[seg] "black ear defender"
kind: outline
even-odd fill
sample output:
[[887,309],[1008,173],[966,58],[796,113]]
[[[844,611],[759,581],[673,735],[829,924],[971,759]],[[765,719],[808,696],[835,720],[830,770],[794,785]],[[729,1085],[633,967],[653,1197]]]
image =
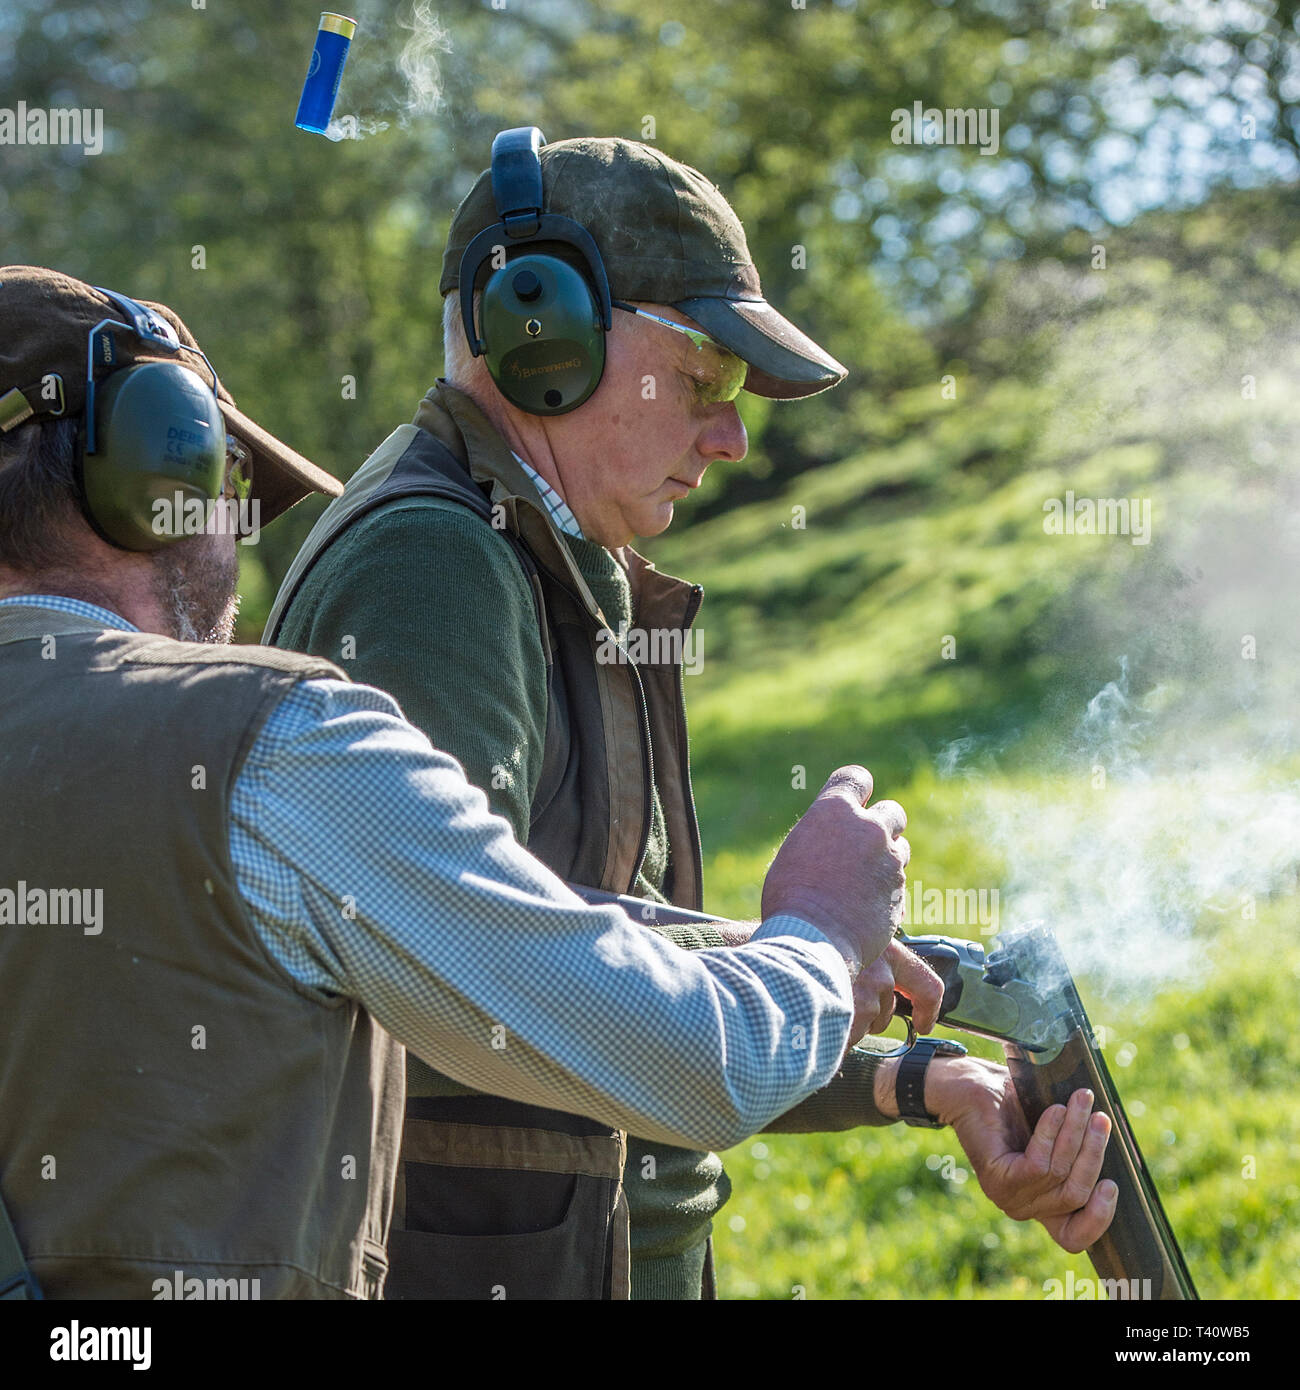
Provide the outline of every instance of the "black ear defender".
[[[459,270],[460,309],[471,354],[483,357],[493,380],[508,401],[530,414],[546,416],[564,414],[581,405],[599,386],[605,363],[605,335],[611,327],[612,310],[608,280],[598,248],[586,229],[568,217],[542,212],[543,192],[539,150],[546,140],[538,127],[520,127],[498,133],[492,145],[491,182],[499,221],[477,234],[464,251]],[[478,277],[487,264],[493,269],[482,289],[480,333],[474,322],[473,297]],[[542,242],[566,246],[587,272],[541,246]],[[519,251],[535,244],[535,251]]]
[[[106,318],[89,332],[86,398],[79,476],[82,506],[88,522],[102,538],[118,548],[138,552],[159,550],[194,533],[185,526],[195,501],[205,508],[221,495],[226,473],[226,427],[215,390],[216,375],[202,352],[181,343],[170,322],[133,300],[96,286],[126,317],[126,322]],[[96,386],[95,367],[112,366],[117,356],[112,335],[126,331],[156,349],[175,354],[190,352],[201,358],[212,374],[213,388],[180,361],[148,361],[120,368]]]

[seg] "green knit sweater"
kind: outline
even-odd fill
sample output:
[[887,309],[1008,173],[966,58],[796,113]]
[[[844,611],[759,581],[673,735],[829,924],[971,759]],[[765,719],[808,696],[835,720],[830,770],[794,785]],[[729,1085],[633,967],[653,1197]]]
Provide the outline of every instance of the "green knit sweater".
[[[336,661],[356,680],[385,689],[396,698],[407,718],[462,764],[470,781],[485,790],[493,810],[509,820],[520,843],[527,843],[532,798],[540,779],[547,715],[546,668],[531,589],[512,549],[482,520],[450,501],[410,497],[376,510],[338,537],[310,571],[287,612],[278,637],[279,645]],[[698,1299],[711,1220],[729,1196],[730,1185],[718,1156],[629,1138],[626,1186],[631,1218],[631,1296],[638,1299]],[[886,1123],[872,1100],[873,1061],[868,1053],[850,1052],[837,1083],[769,1126],[773,1130],[807,1131]],[[566,535],[576,563],[611,625],[634,620],[627,577],[607,549]],[[635,891],[658,900],[669,860],[664,817],[656,790],[647,853]],[[408,1054],[408,1093],[419,1097],[474,1094]],[[710,929],[672,928],[667,934],[687,947],[722,946],[724,938]]]

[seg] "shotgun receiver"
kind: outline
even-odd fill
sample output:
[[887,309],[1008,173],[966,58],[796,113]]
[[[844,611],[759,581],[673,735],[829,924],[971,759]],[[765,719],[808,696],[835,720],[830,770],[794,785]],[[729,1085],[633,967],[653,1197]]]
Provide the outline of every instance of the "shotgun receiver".
[[[1094,1092],[1095,1109],[1108,1115],[1113,1129],[1101,1172],[1118,1186],[1117,1204],[1111,1226],[1086,1252],[1105,1287],[1113,1289],[1120,1280],[1147,1299],[1196,1300],[1197,1292],[1063,956],[1049,928],[1039,925],[997,939],[988,955],[979,943],[939,936],[901,937],[902,942],[928,962],[945,985],[939,1020],[945,1026],[1002,1042],[1017,1095],[1031,1129],[1050,1105],[1066,1103],[1075,1090],[1085,1087]],[[898,995],[898,1013],[908,1016],[911,1003]]]
[[[898,938],[934,969],[945,987],[939,1022],[947,1027],[1003,1043],[1017,1096],[1031,1129],[1050,1105],[1067,1103],[1075,1089],[1092,1090],[1096,1109],[1108,1115],[1113,1129],[1101,1172],[1118,1186],[1117,1206],[1110,1228],[1086,1252],[1106,1289],[1124,1288],[1145,1299],[1190,1301],[1198,1296],[1067,965],[1049,928],[1039,925],[997,938],[988,954],[978,942],[936,935]],[[716,917],[597,890],[574,888],[588,902],[616,902],[634,919],[657,925],[718,922]],[[897,1013],[906,1019],[911,1043],[910,1001],[897,995]]]

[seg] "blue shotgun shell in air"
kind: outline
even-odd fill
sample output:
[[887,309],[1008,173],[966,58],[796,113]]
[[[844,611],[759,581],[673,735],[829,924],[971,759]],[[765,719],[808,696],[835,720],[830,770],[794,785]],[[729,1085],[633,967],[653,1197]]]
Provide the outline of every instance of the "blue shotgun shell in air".
[[298,128],[317,133],[325,133],[330,123],[342,73],[357,21],[342,15],[327,12],[322,14],[311,60],[303,88],[295,123]]

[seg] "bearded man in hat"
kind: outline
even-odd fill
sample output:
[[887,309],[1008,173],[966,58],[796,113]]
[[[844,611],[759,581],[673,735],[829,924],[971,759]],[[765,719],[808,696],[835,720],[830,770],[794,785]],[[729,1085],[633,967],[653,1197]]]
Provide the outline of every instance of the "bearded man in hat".
[[[545,145],[534,128],[498,135],[492,162],[454,213],[443,261],[445,375],[323,514],[286,577],[267,625],[266,641],[330,658],[395,695],[409,718],[457,758],[531,850],[567,881],[696,910],[701,906],[701,851],[690,780],[681,674],[702,589],[659,572],[630,547],[634,537],[659,535],[714,460],[741,461],[748,441],[734,401],[742,389],[777,399],[799,399],[838,384],[846,370],[764,300],[739,219],[706,177],[648,145],[620,139],[573,139]],[[475,1093],[411,1058],[389,1298],[531,1297],[689,1299],[713,1296],[709,1225],[729,1193],[718,1156],[630,1136],[623,1173],[631,1246],[630,1281],[616,1276],[624,1200],[592,1175],[592,1147],[622,1140],[583,1121]],[[894,1122],[897,1061],[865,1048],[849,1052],[833,1084],[770,1128],[815,1131]],[[979,1112],[977,1149],[989,1134],[1013,1142],[1006,1115],[982,1108],[993,1091],[1006,1096],[1005,1071],[941,1054],[926,1073],[950,1087],[944,1121]],[[899,987],[933,1017],[935,976],[895,942],[886,957]],[[685,948],[737,945],[744,933],[697,926],[662,929]],[[1083,1143],[1089,1105],[1069,1117]],[[1086,1143],[1104,1146],[1104,1117]],[[885,1028],[893,1000],[880,1010],[873,1029]]]

